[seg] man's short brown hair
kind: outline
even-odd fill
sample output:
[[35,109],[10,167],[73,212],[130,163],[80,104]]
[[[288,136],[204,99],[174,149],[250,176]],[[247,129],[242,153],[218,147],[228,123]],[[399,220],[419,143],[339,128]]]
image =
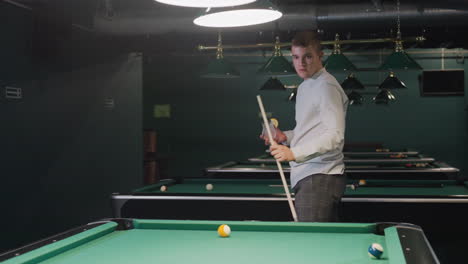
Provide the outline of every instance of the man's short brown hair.
[[305,47],[312,46],[316,48],[317,52],[321,52],[322,48],[321,46],[320,39],[317,33],[312,31],[303,31],[296,33],[296,34],[292,40],[292,46],[300,46]]

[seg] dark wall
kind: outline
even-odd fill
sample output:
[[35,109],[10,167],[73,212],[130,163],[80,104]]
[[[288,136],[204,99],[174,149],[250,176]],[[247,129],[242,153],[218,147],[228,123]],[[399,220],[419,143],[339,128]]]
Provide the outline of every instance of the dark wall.
[[[230,61],[241,71],[241,77],[237,79],[199,79],[199,73],[215,55],[207,53],[148,56],[145,65],[144,90],[144,124],[146,128],[153,128],[158,130],[160,150],[175,158],[169,169],[173,176],[193,177],[202,175],[203,168],[230,161],[241,161],[260,154],[266,149],[258,137],[261,131],[256,94],[262,95],[266,109],[279,119],[280,128],[289,129],[294,127],[294,104],[285,100],[291,91],[260,91],[259,89],[268,78],[256,74],[257,69],[268,59],[260,51],[244,50],[236,50],[232,53],[226,52],[224,57]],[[464,96],[451,96],[421,97],[418,78],[422,71],[397,72],[397,76],[407,85],[408,89],[394,91],[397,100],[389,105],[375,105],[371,99],[377,94],[377,86],[387,77],[388,73],[375,71],[356,72],[357,78],[366,85],[364,92],[365,102],[363,106],[349,106],[347,119],[346,142],[383,142],[385,146],[392,148],[412,148],[466,171],[467,167],[467,129],[466,102]],[[347,56],[360,68],[376,68],[391,50],[367,50],[351,52]],[[415,49],[407,51],[426,69],[441,69],[441,49]],[[467,52],[463,50],[445,50],[444,69],[466,69],[465,63],[451,52]],[[154,118],[153,113],[154,104],[171,104],[171,118]],[[299,84],[300,80],[296,77],[280,78],[286,85]],[[342,73],[333,73],[341,83],[347,75]]]
[[[9,69],[0,71],[0,78],[7,85],[22,88],[23,96],[21,100],[4,99],[4,86],[1,87],[0,114],[2,125],[0,136],[2,143],[0,154],[2,177],[1,187],[2,237],[0,241],[0,251],[16,247],[81,224],[111,215],[109,195],[113,192],[127,191],[142,185],[142,59],[141,54],[97,49],[104,44],[89,36],[86,43],[82,43],[83,38],[75,32],[67,32],[67,38],[62,37],[42,40],[52,42],[59,49],[44,60],[39,60],[37,54],[28,55],[23,49],[23,39],[31,37],[33,45],[41,41],[40,37],[18,31],[19,36],[10,35],[17,46],[4,40],[0,44],[0,50],[5,53],[20,54],[21,64],[14,69],[15,78],[11,78],[9,66],[16,65],[14,56],[0,62],[0,69]],[[27,12],[23,21],[18,18],[18,25],[26,24],[33,27]],[[25,12],[18,9],[9,12]],[[31,67],[34,74],[28,74]]]
[[[265,148],[257,138],[261,130],[258,107],[255,96],[260,93],[257,89],[265,79],[256,77],[253,69],[258,63],[258,58],[252,58],[246,62],[251,64],[241,66],[243,77],[236,79],[202,79],[198,77],[199,72],[208,61],[208,57],[172,56],[145,57],[144,76],[144,120],[145,128],[155,128],[158,134],[158,150],[161,155],[168,155],[170,159],[170,176],[194,177],[201,176],[203,168],[231,160],[245,159],[250,156],[262,153]],[[279,116],[282,123],[287,124],[286,115],[293,110],[293,105],[286,101],[287,93],[265,92],[265,107]],[[154,105],[169,104],[171,108],[171,118],[155,118],[153,115]],[[280,104],[273,109],[273,102]]]
[[0,36],[1,43],[0,56],[0,85],[19,79],[23,79],[31,75],[32,67],[31,61],[32,45],[33,18],[31,12],[2,1],[0,3],[0,32],[2,33]]

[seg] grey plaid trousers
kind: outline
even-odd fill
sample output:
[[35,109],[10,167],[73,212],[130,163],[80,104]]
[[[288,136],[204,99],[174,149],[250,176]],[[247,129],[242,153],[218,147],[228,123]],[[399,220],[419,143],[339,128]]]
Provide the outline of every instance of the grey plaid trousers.
[[295,196],[295,207],[299,222],[335,222],[339,221],[339,206],[346,187],[346,176],[342,174],[313,174],[299,181],[294,188]]

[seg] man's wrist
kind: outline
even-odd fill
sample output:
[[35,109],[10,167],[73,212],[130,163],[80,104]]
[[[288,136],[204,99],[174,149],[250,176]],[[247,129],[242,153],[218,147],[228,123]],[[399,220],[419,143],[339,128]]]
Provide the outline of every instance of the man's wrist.
[[279,140],[281,144],[285,144],[283,143],[287,142],[287,136],[283,133],[280,138],[280,140]]

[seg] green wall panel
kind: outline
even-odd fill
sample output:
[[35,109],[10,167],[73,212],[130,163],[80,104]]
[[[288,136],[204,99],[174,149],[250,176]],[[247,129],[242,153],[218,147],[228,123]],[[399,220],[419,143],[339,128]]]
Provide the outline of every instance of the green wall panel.
[[[258,138],[261,129],[256,98],[257,93],[262,96],[266,110],[279,120],[281,129],[294,128],[294,104],[286,100],[290,91],[260,91],[259,89],[268,77],[256,75],[257,70],[267,58],[258,52],[246,51],[224,56],[229,60],[241,71],[241,77],[236,79],[207,79],[199,78],[199,73],[213,56],[207,55],[198,55],[146,56],[144,67],[144,128],[154,128],[158,134],[158,146],[159,152],[172,158],[170,164],[170,174],[174,177],[195,177],[202,176],[203,168],[232,160],[243,160],[262,153],[266,148]],[[376,105],[371,101],[378,91],[377,86],[387,77],[388,72],[366,71],[356,72],[356,76],[367,87],[364,91],[365,103],[360,106],[350,106],[347,115],[346,142],[383,142],[386,146],[395,148],[404,147],[413,148],[466,171],[467,122],[465,108],[466,102],[463,96],[420,97],[418,77],[422,71],[397,72],[397,76],[407,85],[408,89],[393,91],[398,100],[388,105]],[[360,68],[377,68],[391,50],[376,50],[374,51],[352,52],[348,57]],[[441,69],[441,49],[428,50],[420,49],[408,51],[425,69]],[[171,118],[154,118],[153,113],[154,104],[170,104],[172,113]],[[446,56],[443,61],[445,69],[465,68],[464,64],[452,56]],[[279,78],[287,85],[299,84],[300,80],[296,77]],[[347,78],[345,73],[333,73],[340,82]]]

